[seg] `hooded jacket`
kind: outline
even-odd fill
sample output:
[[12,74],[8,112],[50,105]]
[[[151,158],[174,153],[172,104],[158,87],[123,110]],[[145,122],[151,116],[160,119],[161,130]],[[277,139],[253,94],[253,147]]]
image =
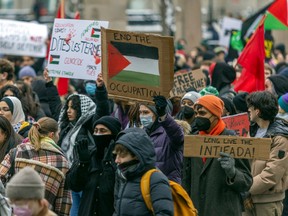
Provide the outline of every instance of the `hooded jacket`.
[[[140,184],[141,178],[144,173],[150,169],[155,168],[156,157],[153,145],[150,139],[147,135],[144,130],[137,128],[130,128],[119,134],[120,138],[119,137],[115,144],[120,144],[127,148],[129,151],[133,152],[139,161],[138,163],[130,166],[124,171],[118,168],[117,172],[115,190],[115,209],[114,216],[131,216],[135,215],[140,216],[146,216],[153,215],[147,208],[141,193]],[[156,172],[151,175],[150,186],[151,190],[150,193],[155,216],[173,215],[173,204],[171,190],[166,176],[160,172]]]
[[[285,191],[288,186],[288,156],[287,152],[288,146],[288,123],[284,120],[278,120],[278,119],[270,124],[264,137],[272,139],[270,154],[269,159],[265,161],[257,160],[253,160],[251,167],[251,170],[253,178],[253,184],[250,190],[252,197],[253,203],[263,203],[281,201],[285,198]],[[250,131],[251,136],[254,137],[259,125],[255,124],[251,126]]]

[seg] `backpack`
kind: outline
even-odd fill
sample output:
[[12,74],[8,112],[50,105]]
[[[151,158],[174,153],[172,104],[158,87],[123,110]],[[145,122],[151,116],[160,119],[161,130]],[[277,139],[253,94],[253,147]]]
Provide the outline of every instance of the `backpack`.
[[[169,180],[169,182],[172,194],[174,209],[174,216],[197,216],[198,212],[195,208],[192,201],[187,193],[183,187],[179,184],[173,181]],[[156,172],[160,171],[156,169],[152,169],[148,171],[142,176],[140,184],[142,196],[147,207],[150,211],[154,212],[151,200],[150,193],[150,181],[151,175],[155,172]]]

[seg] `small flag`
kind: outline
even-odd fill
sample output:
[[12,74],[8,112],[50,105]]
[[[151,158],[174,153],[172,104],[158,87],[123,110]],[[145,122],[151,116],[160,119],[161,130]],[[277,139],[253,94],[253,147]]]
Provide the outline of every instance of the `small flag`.
[[113,80],[125,82],[131,82],[136,83],[142,85],[147,85],[155,87],[160,86],[159,62],[158,47],[151,47],[139,44],[127,43],[118,42],[112,41],[108,46],[108,57],[109,77]]
[[96,38],[100,38],[101,30],[96,28],[92,28],[91,35],[91,37]]
[[54,64],[58,65],[59,64],[60,56],[61,55],[50,55],[50,56],[49,60],[50,58],[49,62],[50,64]]

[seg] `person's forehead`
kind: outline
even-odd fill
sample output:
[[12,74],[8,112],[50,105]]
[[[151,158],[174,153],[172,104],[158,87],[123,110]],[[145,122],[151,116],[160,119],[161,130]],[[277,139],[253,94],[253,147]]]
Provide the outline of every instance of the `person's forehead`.
[[140,108],[139,109],[143,111],[145,110],[150,111],[150,109],[144,105],[140,105]]
[[0,105],[3,106],[7,106],[8,107],[7,103],[4,101],[0,101]]

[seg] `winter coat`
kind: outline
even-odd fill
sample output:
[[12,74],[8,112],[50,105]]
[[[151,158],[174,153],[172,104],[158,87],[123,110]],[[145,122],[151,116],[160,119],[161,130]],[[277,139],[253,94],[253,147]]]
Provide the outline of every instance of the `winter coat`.
[[[147,171],[155,167],[156,158],[155,151],[151,142],[151,141],[145,132],[138,128],[132,128],[136,132],[130,132],[121,136],[116,142],[123,145],[135,154],[139,161],[140,162],[129,167],[123,172],[119,169],[117,171],[115,189],[115,211],[113,216],[147,216],[154,215],[147,208],[141,193],[140,186],[141,176]],[[151,177],[150,182],[150,192],[152,205],[156,216],[170,216],[174,215],[172,197],[170,187],[167,179],[162,172],[154,172]]]
[[[264,137],[272,139],[270,154],[269,159],[265,161],[257,160],[253,160],[251,165],[253,180],[253,184],[250,190],[252,197],[253,203],[263,203],[281,201],[285,198],[285,191],[288,187],[288,153],[287,155],[288,147],[288,122],[281,120],[277,120],[270,124]],[[255,123],[255,125],[251,126],[250,131],[251,136],[255,136],[258,127]]]
[[183,160],[183,156],[184,134],[181,128],[169,114],[167,114],[166,120],[159,122],[159,126],[152,132],[147,129],[147,133],[149,134],[152,141],[153,141],[156,154],[156,165],[169,179],[181,184],[181,172]]
[[[190,195],[196,209],[198,210],[199,216],[214,216],[225,215],[241,216],[242,208],[243,208],[242,199],[240,193],[249,190],[252,184],[252,177],[250,171],[249,161],[245,159],[235,159],[236,175],[233,182],[229,182],[226,176],[225,172],[217,158],[208,158],[204,164],[201,158],[192,158],[191,160],[191,174]],[[235,135],[235,132],[225,129],[220,135]]]
[[[68,163],[63,153],[59,147],[50,139],[46,139],[41,142],[41,149],[38,151],[36,151],[33,145],[28,142],[24,142],[16,147],[17,151],[15,158],[15,173],[26,166],[30,166],[34,168],[40,175],[42,179],[45,184],[45,198],[50,204],[49,208],[53,210],[57,215],[62,216],[68,216],[70,211],[71,203],[71,195],[69,190],[65,186],[65,177],[67,172],[69,168]],[[5,178],[11,166],[11,161],[12,149],[9,154],[6,155],[0,166],[0,174],[1,178]]]
[[112,155],[112,151],[114,150],[115,142],[111,141],[109,146],[102,161],[96,159],[97,157],[97,153],[96,148],[92,153],[91,159],[89,163],[74,163],[67,175],[67,179],[68,187],[77,192],[82,190],[82,194],[79,209],[78,216],[90,216],[94,215],[105,216],[112,216],[114,209],[114,191],[115,177],[116,165],[114,159]]

